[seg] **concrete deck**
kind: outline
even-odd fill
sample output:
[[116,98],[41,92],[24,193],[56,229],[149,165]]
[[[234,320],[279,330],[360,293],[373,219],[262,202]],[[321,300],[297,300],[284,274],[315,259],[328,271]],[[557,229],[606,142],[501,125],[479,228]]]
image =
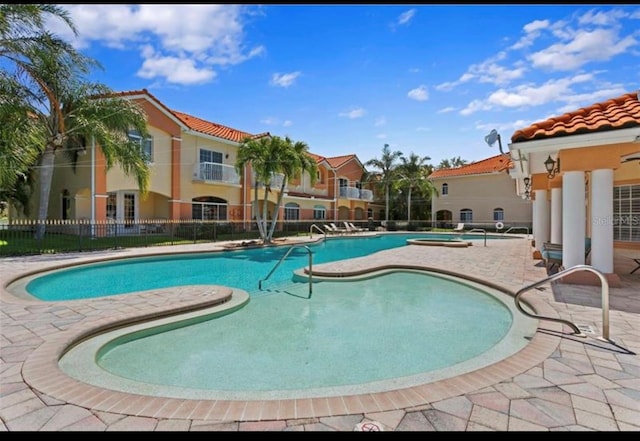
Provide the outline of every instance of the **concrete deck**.
[[[569,320],[592,332],[586,338],[574,336],[566,325],[550,321],[539,321],[538,331],[527,347],[507,359],[465,375],[405,389],[372,394],[313,399],[258,401],[184,400],[142,396],[100,389],[71,379],[57,368],[57,359],[68,343],[81,334],[112,324],[116,320],[134,320],[138,317],[188,309],[216,301],[227,292],[222,287],[216,290],[217,297],[201,287],[184,287],[79,301],[47,302],[18,298],[6,291],[6,284],[18,276],[54,267],[121,256],[175,252],[221,250],[225,243],[118,250],[99,252],[0,259],[0,431],[351,431],[362,427],[392,431],[640,431],[640,326],[640,272],[629,274],[635,265],[629,254],[616,253],[615,272],[620,275],[622,287],[610,289],[610,342],[596,338],[603,333],[600,287],[557,283],[545,284],[522,297],[540,314]],[[480,240],[466,248],[411,245],[345,261],[314,265],[314,273],[360,273],[376,267],[405,266],[437,270],[469,277],[512,292],[546,277],[545,265],[533,259],[529,240],[488,240],[486,248]]]

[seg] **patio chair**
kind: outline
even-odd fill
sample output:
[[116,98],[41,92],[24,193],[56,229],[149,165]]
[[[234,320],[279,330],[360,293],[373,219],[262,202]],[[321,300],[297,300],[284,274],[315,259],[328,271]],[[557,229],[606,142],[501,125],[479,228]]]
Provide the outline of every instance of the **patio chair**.
[[350,227],[352,231],[356,232],[360,232],[365,231],[365,228],[358,227],[356,226],[351,222],[346,223],[345,221],[345,224],[348,224]]
[[456,227],[453,230],[453,232],[464,232],[464,223],[458,223]]
[[[544,242],[541,252],[541,255],[547,269],[547,271],[551,271],[556,266],[559,270],[562,266],[563,254],[563,245],[549,242]],[[591,247],[591,240],[588,236],[585,239],[585,261],[590,253]]]
[[330,223],[329,226],[333,229],[335,233],[339,234],[343,234],[348,232],[347,229],[343,228],[337,227],[335,223]]
[[338,234],[339,232],[337,231],[329,225],[328,224],[324,224],[323,227],[329,235],[330,234]]

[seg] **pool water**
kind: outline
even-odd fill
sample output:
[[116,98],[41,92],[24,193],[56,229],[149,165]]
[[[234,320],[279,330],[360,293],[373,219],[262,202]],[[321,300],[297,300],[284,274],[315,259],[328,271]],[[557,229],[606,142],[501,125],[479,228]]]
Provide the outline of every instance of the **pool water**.
[[489,292],[486,287],[447,276],[407,270],[386,272],[350,281],[324,281],[314,283],[313,295],[307,296],[307,283],[293,283],[284,292],[254,297],[240,310],[185,325],[174,324],[175,329],[128,331],[119,330],[95,343],[90,340],[75,347],[60,360],[60,366],[71,375],[90,383],[105,382],[111,388],[131,392],[173,397],[229,399],[311,397],[373,392],[411,386],[462,373],[500,360],[520,350],[535,331],[535,322],[516,312],[511,297],[499,292]]
[[[59,301],[100,297],[177,286],[199,284],[213,284],[240,288],[252,294],[258,294],[258,281],[266,277],[290,247],[280,246],[199,254],[189,254],[125,259],[86,265],[51,272],[34,277],[26,284],[25,289],[28,294],[44,301]],[[451,240],[451,234],[425,233],[404,234],[386,234],[348,238],[331,238],[309,246],[313,254],[313,265],[368,255],[378,251],[406,245],[407,239],[429,238]],[[272,288],[292,280],[294,271],[309,266],[309,255],[305,248],[296,248],[264,284],[262,288]],[[483,236],[463,235],[464,240],[482,240]]]

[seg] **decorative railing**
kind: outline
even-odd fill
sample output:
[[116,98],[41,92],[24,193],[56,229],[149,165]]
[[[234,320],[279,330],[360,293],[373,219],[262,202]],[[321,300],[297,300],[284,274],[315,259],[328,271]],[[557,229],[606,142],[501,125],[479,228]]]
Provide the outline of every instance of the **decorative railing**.
[[231,184],[240,184],[240,177],[236,171],[234,166],[219,163],[207,162],[201,162],[195,165],[193,176],[194,180],[209,182],[219,182]]
[[366,201],[373,201],[373,192],[370,190],[361,189],[356,187],[340,187],[339,192],[339,197],[344,198],[365,200]]

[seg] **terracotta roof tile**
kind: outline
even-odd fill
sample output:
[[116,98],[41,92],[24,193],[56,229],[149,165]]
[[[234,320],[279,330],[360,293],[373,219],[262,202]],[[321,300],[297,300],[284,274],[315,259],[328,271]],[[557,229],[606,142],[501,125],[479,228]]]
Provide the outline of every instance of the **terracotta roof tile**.
[[439,169],[432,172],[429,176],[430,179],[439,178],[452,177],[493,173],[500,172],[507,170],[512,166],[512,162],[508,153],[503,155],[499,155],[478,161],[455,168],[445,169]]
[[255,136],[255,135],[215,123],[204,120],[200,118],[189,115],[185,113],[173,110],[172,113],[184,123],[188,127],[193,130],[204,134],[213,136],[235,142],[240,143],[247,137],[251,138]]
[[640,125],[640,103],[637,92],[633,92],[599,103],[570,112],[563,115],[535,123],[514,133],[511,138],[511,142],[519,142],[556,137],[590,133],[632,127]]
[[357,155],[354,154],[348,154],[350,155],[345,155],[334,157],[329,157],[325,158],[333,168],[337,168],[341,166],[348,161],[352,159]]

